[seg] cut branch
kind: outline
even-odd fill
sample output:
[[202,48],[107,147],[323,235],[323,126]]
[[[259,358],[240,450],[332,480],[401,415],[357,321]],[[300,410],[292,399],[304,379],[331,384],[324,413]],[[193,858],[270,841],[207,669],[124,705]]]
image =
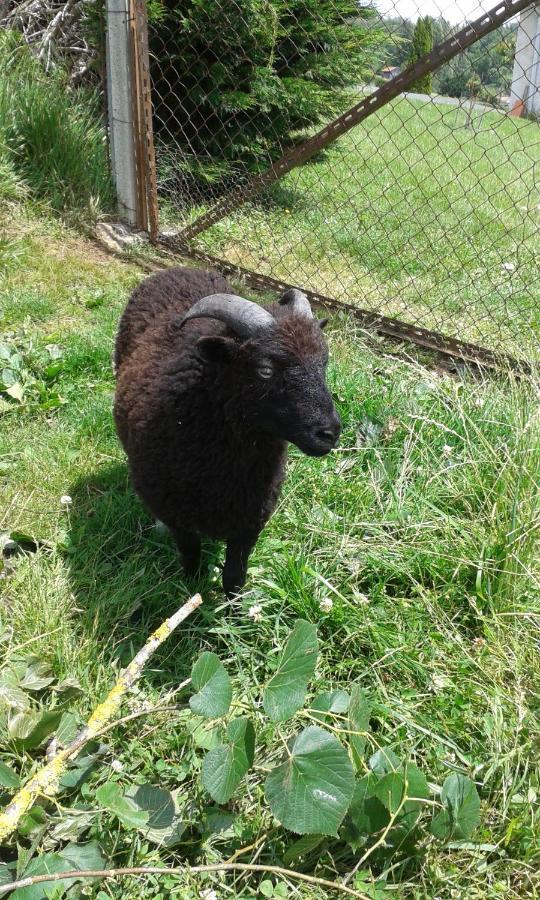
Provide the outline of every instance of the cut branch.
[[173,615],[166,620],[150,637],[128,666],[121,674],[117,682],[103,703],[98,706],[90,718],[87,724],[69,745],[60,751],[43,767],[18,792],[0,815],[0,842],[9,837],[15,829],[22,815],[27,812],[39,796],[53,797],[58,791],[60,779],[67,767],[68,762],[89,741],[101,733],[114,716],[127,692],[139,678],[146,663],[156,650],[185,619],[201,605],[202,599],[198,593],[188,601]]
[[0,896],[14,890],[48,882],[53,882],[71,878],[82,879],[87,878],[110,879],[127,876],[146,875],[186,876],[201,873],[208,873],[234,870],[242,872],[256,872],[273,874],[319,886],[340,893],[344,893],[361,900],[369,900],[367,895],[349,887],[338,881],[332,881],[281,867],[277,866],[258,864],[232,863],[204,865],[192,867],[181,867],[163,868],[157,867],[138,867],[96,870],[80,870],[27,877],[0,887]]

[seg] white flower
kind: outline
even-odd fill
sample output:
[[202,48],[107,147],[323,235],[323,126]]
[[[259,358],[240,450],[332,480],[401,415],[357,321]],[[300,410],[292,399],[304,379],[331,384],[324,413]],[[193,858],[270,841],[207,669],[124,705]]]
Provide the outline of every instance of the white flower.
[[501,268],[506,271],[511,272],[515,270],[515,264],[510,262],[503,262]]
[[361,604],[365,604],[364,605],[369,603],[369,598],[366,594],[356,591],[354,591],[354,596],[356,601]]
[[262,607],[259,605],[254,605],[250,607],[248,612],[248,616],[256,622],[260,621],[262,618]]
[[113,759],[111,763],[110,762],[110,766],[113,770],[114,771],[118,773],[123,771],[124,767],[123,763],[118,759]]
[[322,612],[327,613],[331,611],[333,607],[333,602],[331,598],[325,597],[319,602],[319,607]]
[[218,896],[215,890],[211,889],[206,889],[201,891],[200,895],[199,895],[202,900],[218,900]]
[[71,496],[67,495],[62,495],[60,499],[60,504],[63,506],[68,507],[72,504],[72,500]]
[[449,445],[445,444],[442,449],[442,452],[445,457],[449,457],[452,453],[452,447]]

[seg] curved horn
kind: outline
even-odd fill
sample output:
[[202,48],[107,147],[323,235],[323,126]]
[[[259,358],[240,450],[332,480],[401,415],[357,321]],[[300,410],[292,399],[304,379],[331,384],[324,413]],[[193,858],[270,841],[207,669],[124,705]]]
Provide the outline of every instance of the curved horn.
[[287,306],[291,313],[308,318],[313,318],[313,315],[309,301],[306,295],[300,290],[292,288],[285,292],[281,297],[279,301],[280,305]]
[[183,326],[188,320],[203,317],[215,318],[225,323],[241,337],[249,338],[266,330],[275,324],[275,320],[269,312],[253,302],[236,295],[217,293],[203,298],[195,303],[179,323],[179,327]]

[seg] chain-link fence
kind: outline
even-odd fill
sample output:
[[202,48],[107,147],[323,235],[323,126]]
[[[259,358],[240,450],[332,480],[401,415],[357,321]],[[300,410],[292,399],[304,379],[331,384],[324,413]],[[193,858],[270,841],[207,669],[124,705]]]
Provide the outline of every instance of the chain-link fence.
[[[450,3],[440,0],[381,0],[375,7],[349,0],[213,0],[149,0],[148,27],[160,221],[161,230],[178,233],[186,246],[244,269],[415,326],[514,355],[533,355],[540,321],[539,225],[540,215],[540,67],[540,6],[520,4],[520,16],[507,17],[517,3],[500,3],[496,29],[476,27],[466,51],[463,26],[487,11],[472,0]],[[338,137],[312,145],[303,163],[302,143],[379,88],[394,85],[410,64],[434,47],[450,46],[453,59],[417,78],[411,86],[350,127],[345,113]],[[279,169],[284,153],[290,164]],[[459,34],[457,53],[451,38]]]

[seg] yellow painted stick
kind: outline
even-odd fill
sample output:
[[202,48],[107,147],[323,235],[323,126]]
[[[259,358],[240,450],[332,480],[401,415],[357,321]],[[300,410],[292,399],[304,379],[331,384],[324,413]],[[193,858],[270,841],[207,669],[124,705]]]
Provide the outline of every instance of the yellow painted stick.
[[10,836],[15,829],[23,814],[28,811],[39,796],[52,797],[58,792],[60,779],[67,767],[68,762],[86,743],[97,735],[116,713],[125,695],[139,677],[145,664],[155,651],[184,620],[202,604],[202,598],[198,593],[188,601],[153,633],[122,674],[104,702],[97,707],[86,725],[68,746],[57,753],[55,757],[43,767],[21,788],[8,805],[0,814],[0,843]]

